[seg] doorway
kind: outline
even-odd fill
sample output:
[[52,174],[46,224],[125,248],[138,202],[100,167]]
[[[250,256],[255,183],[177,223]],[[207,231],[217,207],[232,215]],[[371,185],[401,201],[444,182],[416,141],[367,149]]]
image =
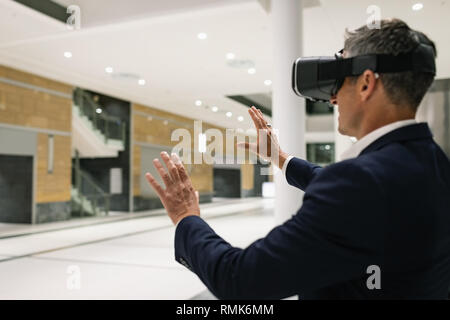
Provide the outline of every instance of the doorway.
[[33,156],[0,155],[0,222],[9,223],[32,223],[32,207],[33,163]]
[[214,197],[237,198],[241,198],[241,173],[240,169],[228,168],[214,168],[213,171]]

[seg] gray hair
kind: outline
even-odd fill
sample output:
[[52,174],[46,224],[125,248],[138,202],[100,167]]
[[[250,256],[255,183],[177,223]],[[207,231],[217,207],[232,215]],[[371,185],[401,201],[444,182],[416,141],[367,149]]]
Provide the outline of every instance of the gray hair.
[[[380,20],[380,29],[371,29],[366,26],[363,26],[353,31],[346,30],[346,37],[344,49],[349,57],[366,54],[389,54],[396,55],[409,52],[415,48],[420,42],[428,44],[433,48],[436,58],[436,48],[434,42],[421,32],[412,29],[404,22],[398,19]],[[407,71],[408,72],[388,73],[380,74],[380,78],[386,91],[388,97],[395,105],[402,105],[406,104],[416,110],[427,91],[433,82],[434,76],[426,73]]]

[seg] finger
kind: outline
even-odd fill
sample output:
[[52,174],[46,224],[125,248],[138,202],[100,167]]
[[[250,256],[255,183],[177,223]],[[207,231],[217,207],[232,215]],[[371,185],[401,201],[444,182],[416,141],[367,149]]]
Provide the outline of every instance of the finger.
[[192,186],[191,182],[186,170],[177,154],[173,153],[172,156],[173,161],[178,170],[178,173],[181,181],[188,187]]
[[170,174],[171,178],[173,182],[179,182],[180,180],[177,167],[175,166],[173,162],[170,158],[167,152],[161,152],[161,156],[167,167]]
[[248,150],[249,150],[256,153],[257,151],[257,145],[254,143],[242,142],[237,143],[237,145],[238,148],[242,148]]
[[259,109],[257,109],[254,107],[252,107],[255,117],[256,120],[258,124],[258,129],[266,129],[267,127],[267,126],[263,117],[261,117]]
[[146,175],[145,176],[150,185],[156,192],[160,198],[163,198],[164,196],[164,190],[154,178],[150,173],[146,173]]
[[258,117],[260,120],[262,124],[262,127],[265,129],[269,129],[267,130],[271,129],[267,126],[267,122],[264,117],[263,114],[260,109],[257,109],[257,113]]
[[195,191],[195,194],[196,198],[198,204],[199,202],[199,192],[197,191]]
[[254,111],[254,107],[253,107],[249,109],[249,113],[252,119],[257,130],[261,129],[261,125],[255,110]]
[[247,142],[240,142],[236,144],[238,148],[240,148],[248,150],[249,148],[249,143]]
[[161,163],[158,159],[154,159],[153,162],[154,165],[162,179],[167,187],[169,187],[172,183],[170,176]]

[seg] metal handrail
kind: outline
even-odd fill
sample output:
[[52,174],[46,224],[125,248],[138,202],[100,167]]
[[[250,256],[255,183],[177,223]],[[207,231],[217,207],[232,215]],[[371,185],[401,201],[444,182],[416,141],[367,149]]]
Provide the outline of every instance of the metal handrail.
[[[83,91],[81,91],[82,96],[84,97],[94,111],[98,108],[101,106],[96,104],[95,103],[92,98],[87,92]],[[106,115],[108,114],[100,113],[102,114],[97,114],[97,116],[106,120],[117,121],[123,122],[122,121],[119,117],[111,115]],[[82,89],[77,89],[80,90]]]
[[[94,128],[102,132],[105,137],[105,144],[108,140],[112,139],[111,134],[111,127],[115,125],[118,127],[118,133],[121,137],[114,137],[120,139],[125,145],[126,135],[126,123],[119,117],[107,114],[103,112],[99,114],[95,111],[101,106],[94,102],[90,94],[79,88],[74,89],[74,101],[78,106],[83,115],[84,115],[93,122]],[[103,128],[99,123],[103,121]]]
[[[81,170],[79,166],[78,157],[76,159],[76,165],[73,167],[75,176],[75,188],[77,191],[81,201],[79,210],[80,216],[84,216],[84,201],[89,200],[92,206],[94,214],[98,214],[99,212],[104,211],[107,216],[109,213],[110,203],[110,199],[111,195],[107,193],[100,187],[95,183],[91,177]],[[83,191],[84,182],[86,182],[89,187],[94,190],[93,194]],[[99,205],[102,200],[103,202],[103,206]],[[75,155],[78,156],[78,154]]]
[[88,182],[90,186],[94,188],[100,195],[104,196],[109,195],[101,189],[86,173],[81,170],[79,170],[79,172],[80,176]]

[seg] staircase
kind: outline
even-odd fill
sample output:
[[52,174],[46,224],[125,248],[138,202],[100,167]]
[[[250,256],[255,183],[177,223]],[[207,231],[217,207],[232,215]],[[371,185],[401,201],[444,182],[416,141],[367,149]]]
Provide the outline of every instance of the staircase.
[[79,168],[78,159],[75,159],[76,163],[73,167],[73,183],[71,191],[71,212],[72,217],[101,216],[105,216],[109,214],[110,195],[103,191],[88,174]]
[[119,152],[125,150],[126,128],[126,123],[119,118],[107,114],[100,105],[96,103],[89,93],[78,88],[74,90],[72,113],[72,152],[74,156],[76,149],[80,158],[90,158],[117,157]]

